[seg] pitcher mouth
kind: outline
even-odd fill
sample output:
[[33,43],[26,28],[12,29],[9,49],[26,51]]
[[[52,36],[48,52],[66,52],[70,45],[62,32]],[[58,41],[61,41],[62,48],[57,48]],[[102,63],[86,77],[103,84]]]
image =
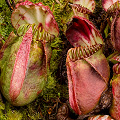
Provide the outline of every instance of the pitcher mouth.
[[90,47],[85,47],[87,48],[83,47],[80,47],[72,48],[68,51],[68,55],[70,59],[70,60],[74,62],[74,61],[86,58],[92,55],[98,51],[98,50],[102,48],[103,45],[101,44],[95,44],[97,45],[93,45]]
[[67,31],[66,32],[66,36],[69,42],[75,47],[85,46],[89,46],[97,44],[103,44],[103,40],[102,37],[98,31],[95,27],[90,21],[83,17],[74,16],[72,21],[68,27]]

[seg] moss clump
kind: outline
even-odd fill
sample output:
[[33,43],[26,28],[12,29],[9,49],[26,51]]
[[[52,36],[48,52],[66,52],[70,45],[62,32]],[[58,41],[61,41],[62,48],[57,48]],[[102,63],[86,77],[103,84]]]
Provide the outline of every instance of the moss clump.
[[14,30],[14,29],[11,24],[11,19],[10,21],[11,17],[11,12],[6,3],[5,4],[5,0],[2,0],[0,3],[0,38],[1,36],[4,37],[5,41],[6,40],[10,33],[10,32]]
[[5,104],[3,104],[3,103],[0,99],[0,120],[6,120],[6,117],[4,113],[3,115],[3,111],[5,110]]

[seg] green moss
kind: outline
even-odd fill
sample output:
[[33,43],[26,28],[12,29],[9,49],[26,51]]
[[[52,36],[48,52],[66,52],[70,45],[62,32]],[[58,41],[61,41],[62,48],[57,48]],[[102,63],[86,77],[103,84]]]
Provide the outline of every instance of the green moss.
[[23,115],[18,111],[12,110],[14,111],[9,110],[7,113],[7,120],[22,120]]
[[[7,104],[3,104],[3,103],[4,102],[0,101],[0,120],[22,120],[23,115],[18,111],[14,109],[15,110],[10,109],[12,108],[10,104],[7,102],[5,103]],[[5,111],[5,115],[4,113]]]
[[7,39],[8,36],[13,29],[14,29],[11,24],[11,19],[10,21],[11,17],[11,12],[6,3],[5,0],[2,0],[0,3],[0,34],[5,38],[3,39]]
[[0,101],[0,120],[6,120],[6,118],[5,114],[3,114],[4,109],[5,111],[5,106],[1,100]]

